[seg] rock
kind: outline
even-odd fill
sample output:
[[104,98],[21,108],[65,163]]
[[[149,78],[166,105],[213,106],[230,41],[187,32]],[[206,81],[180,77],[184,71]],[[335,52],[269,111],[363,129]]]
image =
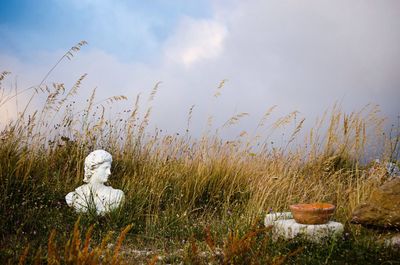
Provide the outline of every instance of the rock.
[[398,166],[394,163],[390,163],[392,162],[386,164],[386,169],[389,175],[389,176],[394,177],[400,177],[400,170]]
[[369,200],[367,203],[362,204],[355,209],[353,213],[352,222],[364,225],[369,225],[378,227],[389,228],[400,228],[400,179],[397,178],[387,182],[383,185],[377,189],[373,191]]
[[385,240],[385,244],[387,247],[391,247],[395,249],[400,249],[400,234],[395,234],[397,235],[392,236],[389,238]]

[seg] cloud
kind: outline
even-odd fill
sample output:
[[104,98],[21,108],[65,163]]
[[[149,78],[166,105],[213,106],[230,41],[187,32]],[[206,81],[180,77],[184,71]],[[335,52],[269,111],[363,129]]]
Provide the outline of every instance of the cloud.
[[[400,112],[398,100],[400,96],[400,49],[397,45],[400,41],[400,1],[307,1],[300,3],[296,1],[253,1],[226,2],[214,2],[213,15],[209,18],[182,17],[174,30],[163,40],[156,44],[159,50],[156,57],[148,61],[123,60],[110,51],[99,49],[85,49],[73,60],[58,67],[50,80],[65,82],[70,85],[83,73],[89,74],[81,92],[88,95],[93,87],[98,87],[98,98],[119,94],[127,95],[132,102],[138,93],[148,93],[157,81],[163,81],[154,102],[152,123],[160,128],[182,132],[186,127],[189,108],[195,105],[191,127],[194,135],[206,130],[208,116],[212,114],[215,127],[221,127],[229,117],[242,112],[251,113],[236,127],[221,132],[227,136],[237,135],[241,130],[252,131],[267,108],[278,104],[277,117],[297,109],[311,123],[338,100],[346,111],[358,110],[369,102],[381,105],[384,114],[394,121]],[[24,63],[16,58],[0,57],[0,69],[10,70],[26,79],[37,80],[63,52],[59,51],[45,55],[37,53],[35,63]],[[228,79],[219,98],[212,97],[221,79]],[[123,22],[120,27],[129,27]],[[108,27],[106,23],[98,28]],[[119,52],[125,53],[125,48]],[[122,43],[124,37],[120,35]]]
[[168,61],[169,60],[184,64],[187,67],[199,61],[215,58],[222,52],[224,40],[227,34],[227,31],[224,25],[214,20],[210,20],[202,19],[202,20],[185,17],[182,20],[174,34],[171,38],[166,41],[164,55]]

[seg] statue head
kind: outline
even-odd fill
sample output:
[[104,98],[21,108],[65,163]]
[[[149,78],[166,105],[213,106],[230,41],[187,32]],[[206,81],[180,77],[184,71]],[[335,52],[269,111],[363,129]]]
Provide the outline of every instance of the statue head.
[[93,182],[104,183],[108,180],[108,177],[111,173],[111,168],[112,158],[111,154],[103,150],[95,150],[88,155],[85,159],[84,170],[85,172],[83,181],[87,183]]

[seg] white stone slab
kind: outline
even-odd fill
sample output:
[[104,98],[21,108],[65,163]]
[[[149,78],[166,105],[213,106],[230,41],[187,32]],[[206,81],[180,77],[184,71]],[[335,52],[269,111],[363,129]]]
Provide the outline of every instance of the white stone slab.
[[330,237],[337,237],[343,234],[344,228],[343,224],[337,222],[331,221],[326,224],[314,225],[310,225],[300,224],[295,221],[292,217],[291,212],[283,212],[281,213],[274,213],[266,215],[264,222],[265,226],[273,225],[273,230],[274,238],[281,237],[287,239],[292,239],[299,235],[303,236],[309,240],[315,242],[321,242],[322,239]]
[[290,212],[275,212],[277,213],[273,213],[267,214],[264,220],[264,225],[267,226],[273,225],[275,221],[279,220],[292,219],[292,213]]
[[286,239],[291,239],[299,235],[303,235],[308,239],[315,242],[320,242],[322,239],[330,237],[337,237],[342,235],[344,228],[342,224],[337,222],[331,221],[326,224],[314,225],[309,225],[301,224],[297,223],[294,219],[289,219],[287,220],[279,220],[274,222],[274,231],[276,235],[282,237]]

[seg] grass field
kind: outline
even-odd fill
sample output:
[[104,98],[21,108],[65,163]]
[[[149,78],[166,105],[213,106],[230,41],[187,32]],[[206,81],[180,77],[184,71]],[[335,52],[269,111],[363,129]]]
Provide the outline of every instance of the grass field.
[[[228,141],[215,135],[206,134],[195,139],[187,135],[164,135],[159,132],[149,132],[147,126],[151,117],[151,109],[141,110],[139,101],[119,120],[108,120],[103,106],[125,100],[124,96],[111,97],[98,103],[93,92],[82,112],[71,104],[77,96],[84,76],[69,89],[60,84],[46,84],[46,78],[38,85],[25,92],[32,95],[32,99],[45,96],[44,106],[30,113],[29,106],[12,121],[2,125],[0,136],[0,264],[8,264],[98,264],[100,260],[105,264],[208,264],[351,264],[399,264],[400,252],[385,247],[381,242],[381,234],[349,223],[353,209],[368,198],[372,189],[387,179],[385,168],[364,162],[366,151],[374,147],[382,161],[399,162],[399,128],[394,127],[389,133],[384,133],[385,123],[374,106],[368,106],[358,112],[345,114],[337,106],[326,112],[304,140],[298,139],[304,122],[298,120],[283,147],[271,146],[267,139],[243,135]],[[272,241],[269,229],[262,226],[263,217],[268,211],[286,211],[291,203],[317,201],[330,202],[338,207],[334,218],[346,225],[343,238],[316,245],[300,238],[292,241]],[[124,191],[126,196],[125,204],[119,209],[100,217],[88,214],[78,214],[66,206],[64,196],[82,183],[84,157],[96,148],[106,149],[114,156],[110,185]],[[269,120],[272,109],[264,115],[259,125],[277,129],[295,123],[294,115],[290,114],[277,120]],[[0,77],[0,108],[2,112],[12,98],[2,82],[10,76],[4,71]],[[61,59],[71,56],[80,49],[78,45]],[[157,85],[149,96],[150,104],[157,91]],[[241,122],[239,115],[230,119],[231,123]]]

